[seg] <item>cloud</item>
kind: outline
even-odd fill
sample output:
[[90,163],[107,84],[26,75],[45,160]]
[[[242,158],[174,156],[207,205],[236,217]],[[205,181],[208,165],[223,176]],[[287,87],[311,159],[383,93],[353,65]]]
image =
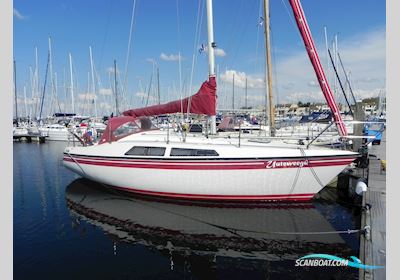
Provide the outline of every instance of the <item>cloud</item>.
[[311,87],[316,88],[314,87],[319,87],[319,83],[318,83],[315,81],[310,81],[307,83],[309,87]]
[[83,100],[90,100],[97,99],[97,96],[93,93],[88,92],[88,93],[79,94],[78,97],[78,99]]
[[23,20],[27,19],[27,17],[23,15],[15,8],[14,7],[13,12],[14,17],[18,19],[19,20]]
[[26,102],[27,105],[37,104],[38,102],[37,100],[30,98],[26,98],[26,101],[25,100],[25,98],[22,98],[18,97],[17,100],[17,104],[20,105],[25,105],[25,102]]
[[172,54],[168,55],[164,53],[161,53],[160,55],[160,59],[166,61],[178,61],[179,59],[183,60],[184,59],[181,55],[177,54]]
[[[227,55],[225,51],[223,49],[219,48],[215,48],[214,51],[214,55],[218,57],[223,57]],[[207,54],[208,52],[208,47],[206,47],[205,46],[204,50]]]
[[249,95],[247,98],[249,102],[252,101],[253,103],[263,105],[263,102],[265,102],[265,96],[263,95]]
[[135,96],[140,98],[143,97],[147,97],[147,93],[143,92],[137,92],[136,91]]
[[225,72],[220,75],[220,79],[225,82],[232,84],[233,82],[233,74],[234,76],[234,80],[235,86],[239,87],[240,88],[245,88],[246,86],[246,77],[247,79],[247,88],[250,89],[260,89],[265,88],[265,84],[263,79],[261,78],[255,77],[251,75],[248,75],[244,72],[239,72],[235,70],[226,70]]
[[113,94],[112,89],[108,88],[100,88],[99,90],[99,94],[103,95],[107,95],[108,96]]
[[112,110],[114,107],[108,103],[104,102],[102,102],[99,104],[99,108],[103,110],[108,111]]
[[222,49],[218,48],[217,47],[214,51],[215,56],[219,56],[222,57],[226,56],[226,52]]
[[324,102],[325,100],[321,91],[316,91],[310,92],[312,91],[307,91],[303,92],[297,91],[298,92],[293,92],[287,95],[284,99],[285,103],[298,103],[299,101],[304,102],[313,102],[317,103]]
[[[298,103],[299,101],[304,102],[326,103],[321,90],[316,90],[318,91],[313,91],[298,91],[290,93],[285,96],[283,101],[286,103]],[[364,90],[360,89],[354,91],[354,95],[356,96],[356,99],[362,99],[374,97],[378,97],[382,89],[383,88],[377,88],[373,89]],[[344,97],[341,92],[340,95],[336,99],[336,103],[345,103]]]
[[[386,79],[386,34],[384,28],[380,28],[339,40],[339,53],[344,65],[346,71],[350,73],[350,79],[352,83],[352,88],[356,95],[360,94],[359,98],[364,98],[377,95],[377,90],[384,88]],[[276,62],[276,75],[274,78],[274,83],[277,79],[278,84],[274,84],[274,88],[279,90],[280,102],[284,101],[291,102],[319,100],[325,102],[318,83],[313,69],[305,50],[293,54],[278,58]],[[325,48],[322,44],[316,47],[318,48],[320,59],[326,75],[330,77],[329,84],[333,90],[334,85],[333,81],[334,77],[334,73],[331,64],[329,70],[326,65],[326,53]],[[339,64],[338,70],[343,84],[345,83],[344,74]],[[297,101],[293,100],[297,97]]]
[[359,83],[374,83],[379,81],[379,79],[378,78],[366,77],[361,77],[363,78],[359,78],[354,81],[354,82]]
[[294,84],[292,82],[288,82],[290,83],[281,84],[281,87],[285,89],[289,89],[287,90],[292,89],[294,88]]
[[[111,73],[114,74],[114,66],[111,66],[106,69],[107,74]],[[116,70],[117,74],[121,73],[120,68],[119,70],[118,66]]]
[[148,94],[144,92],[136,92],[135,95],[136,97],[141,98],[146,98],[147,100],[147,97],[150,102],[158,100],[157,99],[157,98],[153,96],[150,95],[149,97]]

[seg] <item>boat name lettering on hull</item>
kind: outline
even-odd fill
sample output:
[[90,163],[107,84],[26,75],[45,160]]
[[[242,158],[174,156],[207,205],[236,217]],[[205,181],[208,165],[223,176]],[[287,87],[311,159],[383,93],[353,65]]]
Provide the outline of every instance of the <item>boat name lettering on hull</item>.
[[266,163],[266,167],[267,169],[276,168],[283,168],[298,167],[300,167],[299,168],[310,165],[308,160],[298,161],[277,161],[271,160],[273,161],[267,161]]

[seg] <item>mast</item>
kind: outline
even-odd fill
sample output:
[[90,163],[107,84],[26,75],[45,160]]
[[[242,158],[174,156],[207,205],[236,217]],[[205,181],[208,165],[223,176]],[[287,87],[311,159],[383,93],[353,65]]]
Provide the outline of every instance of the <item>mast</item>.
[[74,86],[73,79],[72,62],[72,56],[70,52],[69,54],[69,58],[70,74],[70,89],[71,97],[72,109],[72,113],[75,113],[74,98]]
[[272,65],[271,61],[270,40],[270,31],[269,8],[269,0],[264,0],[264,12],[265,26],[264,24],[265,32],[266,55],[266,76],[265,78],[267,83],[268,95],[267,94],[268,99],[268,103],[267,110],[269,113],[269,120],[270,136],[275,136],[275,119],[273,99],[272,88]]
[[95,89],[94,72],[93,59],[91,46],[89,46],[90,61],[91,69],[91,75],[92,85],[93,95],[93,99],[95,114],[95,118],[97,118],[97,111],[96,96]]
[[57,72],[55,72],[54,75],[54,84],[55,86],[56,100],[59,112],[62,113],[62,111],[59,103],[58,96],[58,85]]
[[349,110],[352,116],[354,116],[349,102],[345,91],[339,76],[338,72],[336,68],[335,63],[331,54],[330,50],[328,50],[328,52],[333,68],[334,72],[336,75],[337,80],[344,96],[346,102],[349,108]]
[[16,62],[15,60],[13,61],[14,67],[14,86],[15,102],[15,108],[16,120],[16,124],[18,128],[18,113],[17,96],[17,91],[16,74]]
[[34,101],[34,93],[35,85],[34,81],[33,74],[32,66],[30,64],[29,68],[30,84],[31,96],[30,101],[29,112],[30,120],[32,117],[32,113],[33,115],[32,109],[34,104],[33,99]]
[[235,87],[235,74],[233,74],[232,81],[232,109],[235,110],[235,91],[234,93]]
[[36,118],[38,117],[37,114],[40,98],[40,89],[39,78],[38,71],[39,73],[38,62],[38,53],[37,46],[35,46],[35,67],[34,78],[35,92],[36,92],[35,96],[35,100],[34,104],[35,106],[34,114]]
[[328,50],[329,50],[327,34],[327,29],[325,25],[324,28],[324,35],[325,39],[326,55],[326,59],[327,79],[329,82],[330,78],[330,72],[329,55]]
[[114,80],[115,94],[116,110],[116,115],[120,114],[119,113],[118,99],[117,88],[117,73],[116,75],[117,71],[116,60],[114,60]]
[[24,94],[24,100],[25,114],[26,119],[28,116],[27,102],[26,97],[26,85],[24,85],[24,92],[23,90]]
[[245,107],[247,110],[248,105],[247,107],[248,104],[247,103],[247,77],[246,75],[245,82]]
[[159,71],[159,67],[157,64],[157,87],[158,101],[158,105],[162,104],[161,103],[160,94],[160,86]]
[[39,120],[41,120],[41,119],[43,108],[44,101],[46,88],[47,79],[49,68],[50,57],[50,53],[49,51],[48,56],[46,70],[45,74],[45,78],[44,83],[42,96],[40,105]]
[[[215,65],[214,48],[216,45],[214,41],[213,26],[213,19],[212,4],[212,0],[207,0],[206,3],[207,15],[207,19],[208,41],[208,49],[209,71],[209,76],[211,77],[215,77]],[[211,121],[210,130],[210,134],[216,134],[216,117],[215,115],[210,117]]]
[[342,69],[345,75],[346,81],[348,85],[349,89],[353,99],[353,100],[355,106],[357,102],[353,92],[352,89],[350,82],[350,81],[344,67],[339,53],[337,54]]
[[53,76],[52,59],[52,48],[51,43],[51,39],[50,35],[48,39],[49,51],[49,70],[50,74],[51,92],[51,102],[50,107],[51,105],[50,111],[50,115],[51,115],[53,107],[55,95],[54,83]]
[[[338,37],[336,33],[335,35],[335,41],[334,58],[334,64],[337,65],[338,65],[337,57],[338,51]],[[337,99],[338,97],[338,80],[337,82],[335,78],[335,89],[334,93],[336,96]],[[340,111],[340,108],[339,109]]]
[[324,72],[319,59],[318,54],[313,41],[309,27],[299,0],[289,0],[298,27],[304,43],[311,62],[319,82],[321,89],[328,104],[333,114],[334,120],[338,129],[340,136],[347,136],[347,131],[345,127],[339,111],[336,104]]

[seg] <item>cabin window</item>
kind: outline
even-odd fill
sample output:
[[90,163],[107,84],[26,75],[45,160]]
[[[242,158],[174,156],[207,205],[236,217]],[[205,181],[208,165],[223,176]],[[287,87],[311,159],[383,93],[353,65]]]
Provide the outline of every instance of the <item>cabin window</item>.
[[198,149],[186,149],[176,148],[172,148],[171,151],[170,155],[173,156],[216,156],[220,155],[214,150]]
[[146,156],[164,156],[166,148],[160,147],[148,147],[136,146],[132,148],[127,152],[126,151],[125,155]]

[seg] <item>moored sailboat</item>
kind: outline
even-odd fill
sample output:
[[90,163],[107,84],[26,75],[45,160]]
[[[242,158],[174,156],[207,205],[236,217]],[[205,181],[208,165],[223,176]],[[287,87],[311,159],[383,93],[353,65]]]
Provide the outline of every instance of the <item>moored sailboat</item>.
[[[201,87],[198,93],[189,98],[160,105],[125,111],[122,117],[112,118],[98,144],[85,147],[67,147],[64,152],[64,166],[86,178],[121,189],[142,194],[178,198],[206,200],[279,200],[302,201],[309,200],[357,157],[357,153],[341,150],[335,150],[311,146],[294,145],[285,143],[226,137],[216,135],[215,119],[216,111],[216,82],[214,68],[214,47],[211,0],[207,0],[209,66],[209,78]],[[211,121],[210,135],[197,135],[187,134],[184,130],[172,131],[161,131],[152,126],[150,120],[143,117],[172,113],[187,112],[190,107],[190,113],[208,115]],[[291,4],[308,52],[324,94],[332,111],[341,136],[346,136],[346,131],[319,61],[305,18],[298,0],[290,0]]]

